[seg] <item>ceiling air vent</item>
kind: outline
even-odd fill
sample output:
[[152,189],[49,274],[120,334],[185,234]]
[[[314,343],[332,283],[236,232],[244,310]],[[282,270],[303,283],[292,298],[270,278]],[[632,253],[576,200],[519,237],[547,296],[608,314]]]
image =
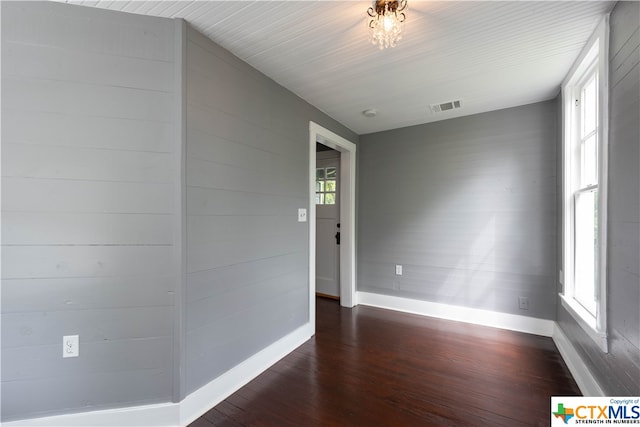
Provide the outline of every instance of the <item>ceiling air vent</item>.
[[440,113],[446,111],[457,109],[461,108],[461,101],[459,100],[454,100],[456,101],[451,101],[438,104],[431,104],[430,107],[432,113]]

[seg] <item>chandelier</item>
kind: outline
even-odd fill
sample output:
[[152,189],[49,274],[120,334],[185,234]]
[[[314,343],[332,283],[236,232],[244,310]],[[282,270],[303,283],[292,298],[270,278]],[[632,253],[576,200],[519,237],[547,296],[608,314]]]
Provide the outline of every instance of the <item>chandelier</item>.
[[403,23],[406,18],[405,11],[407,7],[407,0],[374,0],[374,5],[366,11],[371,18],[368,25],[370,29],[372,44],[377,45],[381,50],[388,47],[395,47],[396,43],[402,38]]

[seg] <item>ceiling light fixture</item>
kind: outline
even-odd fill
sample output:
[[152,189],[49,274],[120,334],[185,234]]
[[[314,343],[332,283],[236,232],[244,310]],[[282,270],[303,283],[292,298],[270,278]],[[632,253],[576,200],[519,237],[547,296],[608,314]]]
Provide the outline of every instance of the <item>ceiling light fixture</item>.
[[395,47],[396,43],[402,38],[403,24],[406,18],[405,11],[407,7],[407,0],[374,0],[374,5],[366,11],[371,19],[368,18],[372,44],[377,45],[381,50],[388,47]]

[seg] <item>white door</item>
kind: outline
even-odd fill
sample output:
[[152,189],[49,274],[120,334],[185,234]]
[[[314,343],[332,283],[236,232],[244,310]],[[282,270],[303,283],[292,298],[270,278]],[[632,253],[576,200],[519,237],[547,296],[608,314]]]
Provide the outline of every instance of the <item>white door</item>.
[[340,285],[339,250],[340,228],[339,187],[340,153],[334,150],[317,152],[316,170],[316,293],[338,299],[340,295]]

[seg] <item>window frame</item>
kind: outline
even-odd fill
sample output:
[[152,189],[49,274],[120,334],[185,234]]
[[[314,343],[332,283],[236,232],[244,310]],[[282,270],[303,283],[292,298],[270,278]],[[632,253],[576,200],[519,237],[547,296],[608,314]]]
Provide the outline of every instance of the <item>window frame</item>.
[[[339,172],[337,167],[333,166],[326,167],[316,167],[316,188],[315,192],[316,202],[316,206],[332,206],[338,203],[337,197],[338,193],[338,176]],[[334,181],[334,186],[333,191],[327,190],[327,182]],[[326,203],[326,195],[333,195],[333,203]],[[334,169],[334,176],[329,178],[328,173],[329,169]],[[318,179],[318,171],[323,169],[323,177]],[[317,187],[319,183],[322,183],[320,191]],[[318,202],[318,196],[320,196],[320,202]]]
[[[608,102],[609,93],[608,86],[609,77],[608,73],[609,15],[606,14],[590,38],[562,84],[562,218],[563,236],[561,282],[563,288],[560,294],[561,304],[604,353],[608,352],[607,325],[607,287],[606,283],[607,273],[606,258],[607,226],[608,136],[609,117]],[[596,290],[596,311],[595,316],[575,298],[575,207],[576,193],[586,191],[589,187],[597,189],[598,195],[597,265]],[[576,106],[576,99],[582,96],[579,93],[589,80],[594,70],[598,73],[597,92],[598,100],[597,163],[598,183],[582,188],[576,175],[581,170],[571,165],[580,161],[579,152],[575,146],[580,143],[580,133],[578,127],[582,120],[576,118],[579,110]]]

